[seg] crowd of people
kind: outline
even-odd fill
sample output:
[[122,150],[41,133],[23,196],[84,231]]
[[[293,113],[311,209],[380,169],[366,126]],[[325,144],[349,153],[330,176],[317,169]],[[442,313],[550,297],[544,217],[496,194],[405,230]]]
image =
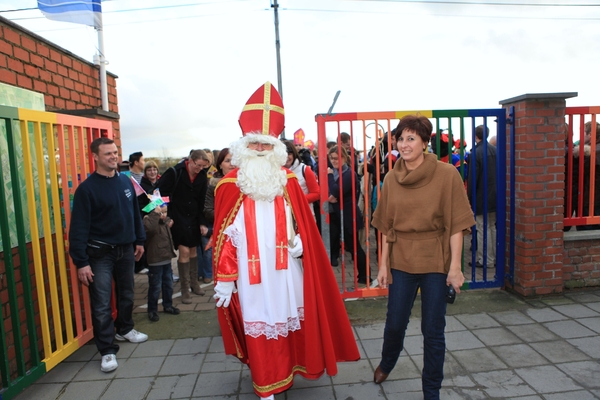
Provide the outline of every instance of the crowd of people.
[[[101,356],[101,371],[110,372],[117,368],[118,341],[144,342],[149,336],[135,330],[132,317],[134,272],[148,273],[148,320],[160,321],[158,306],[162,296],[162,312],[179,316],[180,310],[173,302],[174,258],[181,287],[181,303],[190,304],[193,296],[205,296],[203,285],[214,284],[215,299],[226,352],[249,364],[256,395],[268,399],[292,386],[296,373],[315,380],[324,373],[336,374],[338,361],[356,361],[360,357],[333,273],[344,250],[352,255],[358,287],[389,287],[388,306],[381,361],[372,380],[379,384],[385,381],[402,351],[405,332],[417,292],[421,291],[424,345],[423,392],[426,399],[438,399],[443,377],[445,344],[444,333],[447,295],[451,291],[459,293],[464,281],[461,265],[463,236],[473,228],[477,231],[477,266],[495,264],[495,146],[488,142],[488,127],[476,127],[476,148],[462,159],[469,167],[461,168],[453,161],[447,133],[433,133],[431,122],[423,116],[406,115],[376,151],[360,155],[347,132],[327,145],[327,182],[319,182],[317,153],[314,144],[296,132],[292,141],[278,139],[283,127],[283,107],[275,89],[266,84],[251,97],[240,118],[243,138],[218,151],[194,149],[177,164],[165,169],[139,152],[130,155],[127,171],[119,171],[117,147],[111,139],[98,138],[90,146],[97,170],[77,188],[73,201],[69,249],[82,283],[89,287],[95,341]],[[369,223],[383,238],[377,247],[381,253],[376,280],[372,280],[366,262],[364,228]],[[323,245],[319,201],[321,185],[328,187],[329,253]],[[113,280],[116,298],[117,318],[113,321],[111,305]],[[269,113],[269,124],[264,125],[263,113]]]

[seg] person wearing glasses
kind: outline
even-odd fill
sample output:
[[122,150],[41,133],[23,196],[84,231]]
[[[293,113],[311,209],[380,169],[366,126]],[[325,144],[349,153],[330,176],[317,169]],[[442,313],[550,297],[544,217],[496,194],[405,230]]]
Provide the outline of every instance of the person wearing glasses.
[[208,181],[206,171],[211,162],[204,150],[192,150],[188,159],[165,171],[156,185],[162,196],[169,196],[168,214],[174,223],[171,229],[174,245],[179,250],[178,264],[178,273],[181,285],[182,303],[187,304],[191,303],[190,287],[194,294],[202,296],[206,293],[200,286],[198,279],[198,272],[197,247],[202,241],[202,235],[206,235],[208,231],[207,224],[203,213]]

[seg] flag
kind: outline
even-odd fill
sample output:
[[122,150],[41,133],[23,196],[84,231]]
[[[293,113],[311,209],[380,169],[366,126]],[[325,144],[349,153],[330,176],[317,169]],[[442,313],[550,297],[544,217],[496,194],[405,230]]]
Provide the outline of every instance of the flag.
[[130,177],[130,178],[134,187],[136,195],[137,196],[139,196],[146,193],[139,183],[131,176]]
[[48,19],[81,24],[92,26],[96,28],[102,28],[101,4],[101,0],[38,0],[38,8]]

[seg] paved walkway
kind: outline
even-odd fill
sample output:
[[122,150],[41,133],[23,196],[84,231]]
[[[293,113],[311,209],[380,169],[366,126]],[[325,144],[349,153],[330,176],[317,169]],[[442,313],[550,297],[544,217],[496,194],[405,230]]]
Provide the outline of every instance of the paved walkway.
[[[489,312],[481,309],[484,303],[472,304],[472,311],[448,316],[447,321],[445,378],[442,393],[442,399],[578,399],[600,399],[600,290],[568,293],[563,296],[525,302],[523,308]],[[257,399],[253,393],[249,370],[232,357],[225,356],[221,336],[170,340],[153,340],[140,344],[125,343],[118,354],[119,368],[111,373],[102,373],[99,368],[99,356],[94,345],[88,343],[18,396],[17,400],[70,399],[116,399]],[[418,319],[413,319],[409,326],[404,350],[396,367],[382,386],[372,383],[373,372],[379,361],[382,343],[383,323],[353,326],[361,357],[359,362],[339,364],[338,375],[331,377],[325,376],[313,382],[297,376],[292,389],[275,397],[279,400],[288,399],[352,399],[357,400],[388,399],[421,399],[420,378],[423,351]],[[460,301],[466,302],[470,297],[461,295]]]

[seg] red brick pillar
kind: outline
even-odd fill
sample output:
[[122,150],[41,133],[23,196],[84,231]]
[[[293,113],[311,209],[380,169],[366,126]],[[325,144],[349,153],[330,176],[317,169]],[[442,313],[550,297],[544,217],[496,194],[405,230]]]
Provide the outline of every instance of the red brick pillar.
[[[565,140],[564,131],[566,99],[577,96],[577,93],[544,93],[540,94],[527,94],[501,101],[500,104],[509,111],[511,106],[515,107],[514,123],[515,128],[515,252],[514,285],[511,289],[524,296],[532,296],[562,292],[564,287],[562,270],[563,264],[563,218]],[[507,160],[510,160],[510,141],[507,137]],[[507,126],[507,135],[510,131]],[[508,215],[514,211],[509,210]]]

